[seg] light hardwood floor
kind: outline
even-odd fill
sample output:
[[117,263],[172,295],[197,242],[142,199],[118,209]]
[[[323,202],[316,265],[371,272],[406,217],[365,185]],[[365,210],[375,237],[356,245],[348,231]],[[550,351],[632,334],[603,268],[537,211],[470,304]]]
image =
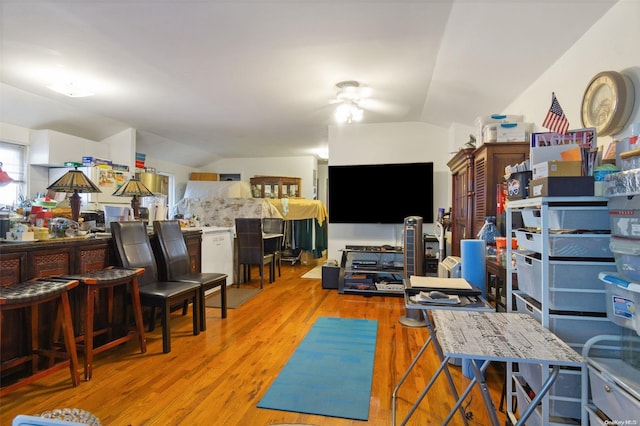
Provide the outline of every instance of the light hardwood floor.
[[[222,321],[219,309],[207,308],[207,330],[198,336],[191,335],[191,314],[183,317],[177,311],[172,318],[172,353],[163,354],[160,326],[147,335],[148,352],[141,355],[135,342],[129,342],[96,356],[92,380],[72,388],[67,368],[0,399],[1,425],[10,425],[15,415],[36,413],[55,408],[74,407],[85,409],[99,417],[103,425],[273,425],[283,423],[297,423],[315,425],[392,425],[391,397],[394,387],[428,336],[426,328],[411,328],[400,325],[397,319],[406,313],[401,297],[365,297],[357,295],[341,295],[335,290],[322,290],[320,279],[301,279],[312,266],[283,265],[282,274],[273,284],[266,284],[262,292],[237,309],[230,309],[226,319]],[[367,422],[256,408],[257,404],[312,325],[319,316],[374,319],[379,322],[369,416]],[[443,375],[420,406],[409,425],[440,425],[454,402]],[[439,363],[431,345],[399,392],[398,411],[399,422],[430,378]],[[489,425],[480,394],[475,387],[466,403],[470,425]],[[488,379],[495,404],[499,403],[503,377],[499,367],[490,367]],[[451,366],[452,374],[460,390],[469,382],[460,372],[460,367]],[[253,282],[245,285],[259,287],[259,274],[255,273]],[[463,424],[457,415],[450,424]],[[505,413],[499,413],[499,419],[504,425]]]

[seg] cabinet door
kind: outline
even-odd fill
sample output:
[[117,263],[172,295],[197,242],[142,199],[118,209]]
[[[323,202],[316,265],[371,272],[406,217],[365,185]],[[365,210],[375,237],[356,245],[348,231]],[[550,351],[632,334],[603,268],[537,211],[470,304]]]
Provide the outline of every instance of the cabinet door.
[[451,251],[453,256],[460,256],[460,239],[470,238],[471,224],[471,213],[472,189],[470,179],[472,178],[473,164],[473,149],[467,149],[459,152],[447,163],[452,173],[452,202],[451,225]]
[[486,143],[474,152],[473,177],[473,219],[472,228],[468,234],[467,238],[475,238],[483,224],[485,216],[496,216],[497,198],[497,185],[504,182],[504,170],[506,166],[515,165],[529,158],[529,144],[525,142],[516,142],[514,143]]

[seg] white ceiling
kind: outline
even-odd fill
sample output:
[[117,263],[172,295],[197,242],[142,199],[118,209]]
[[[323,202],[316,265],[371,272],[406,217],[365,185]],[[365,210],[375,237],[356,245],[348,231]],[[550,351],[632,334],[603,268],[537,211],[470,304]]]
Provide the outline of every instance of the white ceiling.
[[[149,156],[193,167],[203,166],[219,158],[310,155],[327,146],[327,126],[333,123],[333,100],[339,80],[357,80],[373,89],[369,109],[365,113],[364,123],[419,121],[447,127],[453,122],[472,126],[475,117],[503,110],[582,36],[618,0],[409,0],[405,1],[311,0],[109,0],[0,0],[0,121],[34,129],[51,129],[98,141],[129,127],[137,129],[138,149]],[[62,69],[86,75],[99,84],[94,97],[69,98],[46,89],[53,71]]]

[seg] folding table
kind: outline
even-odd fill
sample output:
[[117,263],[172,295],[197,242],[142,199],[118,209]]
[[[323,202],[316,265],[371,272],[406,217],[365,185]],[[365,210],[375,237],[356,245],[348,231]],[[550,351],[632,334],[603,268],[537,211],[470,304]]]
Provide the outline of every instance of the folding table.
[[[436,337],[436,330],[433,325],[429,316],[429,311],[446,310],[457,310],[488,312],[494,311],[494,307],[485,299],[479,296],[470,295],[468,296],[460,295],[460,304],[441,304],[434,303],[430,304],[414,303],[410,298],[413,289],[409,280],[405,279],[405,303],[407,309],[416,310],[420,310],[424,318],[427,328],[429,332],[429,336],[403,375],[394,389],[392,396],[392,425],[396,426],[396,400],[398,391],[428,346],[432,342],[439,358],[442,363],[438,372],[444,371],[448,381],[453,396],[458,400],[458,394],[447,366],[443,352]],[[432,378],[432,379],[404,419],[401,424],[404,425],[411,417],[435,380],[437,375]],[[459,410],[465,424],[468,424],[464,410],[461,406]]]
[[[475,376],[457,401],[443,424],[448,423],[474,385],[478,384],[488,413],[493,425],[499,425],[494,404],[484,379],[483,373],[491,361],[543,364],[543,383],[541,389],[518,420],[517,425],[523,425],[541,401],[543,411],[548,411],[548,398],[544,398],[558,376],[560,366],[575,367],[582,369],[583,375],[586,370],[586,361],[568,345],[526,313],[507,313],[440,310],[432,312],[433,322],[437,331],[437,340],[445,356],[438,370],[434,374],[432,381],[440,374],[449,359],[453,357],[469,360]],[[476,359],[483,360],[482,366],[478,366]],[[426,393],[432,382],[423,392]]]

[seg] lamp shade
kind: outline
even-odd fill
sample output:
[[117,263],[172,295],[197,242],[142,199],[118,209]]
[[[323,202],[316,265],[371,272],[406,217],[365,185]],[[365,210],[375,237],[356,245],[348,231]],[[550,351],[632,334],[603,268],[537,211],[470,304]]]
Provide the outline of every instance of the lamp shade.
[[112,195],[117,196],[153,196],[154,194],[141,182],[137,178],[132,178],[126,182],[115,191]]
[[65,166],[73,166],[75,170],[70,170],[48,187],[46,189],[58,192],[69,192],[73,193],[70,200],[72,215],[72,220],[78,222],[80,209],[80,197],[78,193],[98,193],[102,192],[82,171],[77,169],[80,164],[78,163],[65,163]]
[[150,196],[154,195],[144,184],[134,177],[129,180],[114,192],[112,195],[117,196],[122,196],[124,197],[129,196],[133,197],[131,201],[131,206],[133,210],[134,218],[139,218],[139,207],[140,203],[138,197]]
[[76,169],[69,171],[64,175],[48,187],[47,189],[59,192],[97,193],[102,191],[81,171]]

